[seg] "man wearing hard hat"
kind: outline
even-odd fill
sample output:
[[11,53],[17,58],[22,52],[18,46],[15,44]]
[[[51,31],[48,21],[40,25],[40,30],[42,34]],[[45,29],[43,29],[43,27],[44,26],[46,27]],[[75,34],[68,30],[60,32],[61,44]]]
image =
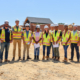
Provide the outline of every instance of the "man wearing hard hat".
[[13,28],[13,57],[12,61],[16,60],[15,59],[16,46],[18,42],[18,60],[21,60],[21,42],[22,34],[21,27],[19,26],[19,22],[18,18],[15,22],[16,24]]
[[36,30],[37,31],[33,32],[33,39],[34,51],[34,60],[39,60],[40,47],[40,46],[42,43],[42,33],[40,31],[40,25],[36,25]]
[[0,28],[0,38],[1,46],[0,59],[0,63],[2,63],[3,57],[3,52],[5,48],[5,62],[10,62],[8,59],[8,53],[10,44],[12,41],[12,33],[10,29],[9,31],[9,22],[7,21],[5,21],[4,28],[3,26],[1,30]]
[[43,60],[45,60],[45,48],[47,48],[47,55],[46,59],[48,60],[49,59],[50,49],[51,36],[51,34],[49,32],[49,28],[46,24],[44,27],[43,37],[42,37],[43,49]]
[[27,22],[25,25],[25,30],[23,32],[23,41],[24,45],[23,56],[23,60],[25,60],[25,54],[27,48],[27,59],[31,59],[29,56],[29,51],[31,42],[32,36],[31,30],[30,32],[29,30],[30,26]]
[[71,59],[68,59],[72,61],[73,61],[74,53],[74,47],[76,49],[77,57],[77,62],[79,62],[79,48],[78,44],[80,40],[79,31],[77,29],[77,25],[73,25],[73,31],[71,31]]
[[62,34],[62,43],[64,50],[64,60],[62,61],[67,62],[67,50],[70,44],[71,33],[69,29],[68,31],[68,24],[64,24],[64,30]]
[[51,39],[50,50],[52,46],[52,59],[54,59],[54,55],[53,48],[53,43],[51,42],[53,42],[52,38],[52,34],[54,31],[54,26],[55,28],[54,24],[51,24],[50,26],[50,30],[49,31],[51,34]]
[[58,62],[60,58],[59,51],[59,45],[61,40],[62,34],[61,30],[58,30],[58,24],[55,24],[55,31],[53,33],[53,43],[54,47],[53,45],[54,54],[54,58],[55,56],[54,60],[58,60]]

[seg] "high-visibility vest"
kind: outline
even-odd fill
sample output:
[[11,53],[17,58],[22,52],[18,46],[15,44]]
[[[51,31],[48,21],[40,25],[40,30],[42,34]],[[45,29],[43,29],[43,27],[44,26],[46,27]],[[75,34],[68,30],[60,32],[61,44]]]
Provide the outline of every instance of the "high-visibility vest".
[[[62,45],[65,45],[65,43],[67,42],[67,45],[70,45],[70,40],[68,41],[68,39],[70,38],[70,30],[67,31],[65,35],[65,31],[63,31],[63,33],[62,33]],[[67,41],[68,41],[68,42]]]
[[51,30],[49,31],[51,35],[51,42],[53,42],[52,35],[52,34],[54,30],[52,32]]
[[43,32],[43,45],[50,46],[51,38],[51,34],[49,32],[47,37],[46,38],[46,33]]
[[76,32],[74,36],[73,34],[73,30],[71,33],[71,43],[77,43],[79,40],[79,31]]
[[23,31],[23,34],[24,40],[26,44],[30,43],[31,39],[31,31],[29,31],[28,38],[26,32],[27,31]]
[[[0,37],[3,42],[5,42],[5,29],[2,29],[1,36]],[[10,32],[10,36],[9,37],[11,41],[11,30]]]
[[[39,39],[42,38],[42,34],[43,33],[39,32]],[[37,32],[33,32],[33,36],[35,40],[36,38],[35,33]],[[42,40],[40,40],[39,42],[40,46],[42,44]],[[35,42],[33,39],[33,46]]]
[[[21,39],[22,33],[13,33],[13,39]],[[16,26],[14,26],[14,32],[15,32],[21,32],[21,28],[18,28],[18,31],[17,30]]]
[[61,39],[59,39],[60,35],[61,30],[58,30],[55,36],[55,29],[53,33],[54,42],[56,42],[59,38],[58,44],[59,43],[60,44]]

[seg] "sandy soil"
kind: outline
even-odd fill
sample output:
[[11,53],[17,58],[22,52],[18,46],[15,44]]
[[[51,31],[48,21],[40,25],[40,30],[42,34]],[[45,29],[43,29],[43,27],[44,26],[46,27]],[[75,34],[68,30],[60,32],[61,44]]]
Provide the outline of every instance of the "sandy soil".
[[[23,61],[17,61],[18,57],[18,53],[16,50],[16,58],[15,62],[5,63],[5,62],[1,64],[0,62],[0,80],[80,80],[80,63],[75,62],[77,61],[76,56],[76,52],[75,54],[74,61],[72,62],[68,61],[68,63],[63,63],[62,61],[64,57],[64,51],[62,46],[60,46],[60,62],[54,61],[51,59],[48,61],[44,60],[46,61],[42,61],[42,47],[41,45],[40,52],[40,61],[36,61],[32,60],[34,59],[34,49],[33,45],[31,45],[30,50],[30,56],[32,59],[28,61],[29,60]],[[12,43],[11,43],[9,51],[9,60],[12,60],[12,56],[13,48]],[[68,60],[70,57],[70,46],[68,49]],[[23,45],[22,43],[22,47],[21,50],[22,48],[21,54],[23,58]],[[51,51],[50,58],[52,57],[52,53]]]

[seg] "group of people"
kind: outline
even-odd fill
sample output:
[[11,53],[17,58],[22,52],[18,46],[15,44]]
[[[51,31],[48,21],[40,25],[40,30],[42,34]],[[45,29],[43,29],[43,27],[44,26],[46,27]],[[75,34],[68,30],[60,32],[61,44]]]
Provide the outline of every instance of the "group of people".
[[[52,59],[59,61],[60,59],[59,46],[62,45],[63,45],[64,53],[64,60],[62,61],[66,62],[68,61],[67,56],[67,50],[70,44],[71,50],[71,58],[69,60],[73,61],[74,53],[74,48],[76,49],[77,57],[77,62],[79,62],[79,48],[80,38],[80,34],[78,30],[77,29],[77,25],[73,25],[73,31],[68,30],[68,25],[66,24],[64,24],[64,29],[63,33],[60,29],[59,31],[58,26],[60,25],[56,24],[52,24],[51,23],[50,28],[49,30],[49,26],[45,25],[44,27],[44,31],[42,33],[40,30],[40,25],[36,25],[36,29],[33,33],[30,29],[30,24],[28,23],[27,22],[23,28],[19,26],[19,20],[16,20],[15,23],[16,25],[12,27],[10,25],[9,27],[9,22],[7,21],[6,20],[4,24],[0,26],[0,44],[1,42],[0,47],[1,45],[0,52],[0,63],[2,63],[3,59],[3,53],[5,48],[5,62],[10,62],[10,60],[8,60],[8,54],[10,43],[14,42],[13,43],[13,57],[12,61],[14,61],[15,60],[16,46],[18,43],[18,60],[25,60],[26,49],[27,51],[27,59],[31,59],[29,55],[29,51],[31,43],[33,44],[34,48],[34,60],[39,60],[40,47],[42,44],[43,48],[43,56],[42,60],[49,60],[50,56],[49,58],[50,53],[52,53]],[[23,52],[23,59],[21,59],[21,40],[23,40],[24,47]],[[47,52],[45,52],[45,49],[47,49]],[[50,51],[51,49],[52,47],[52,52]]]

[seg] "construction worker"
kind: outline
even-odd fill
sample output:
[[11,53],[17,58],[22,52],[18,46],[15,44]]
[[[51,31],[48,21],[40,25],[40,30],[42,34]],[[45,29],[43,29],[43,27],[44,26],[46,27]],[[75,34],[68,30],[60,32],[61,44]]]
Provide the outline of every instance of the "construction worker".
[[7,21],[5,21],[4,28],[3,26],[1,30],[0,28],[0,39],[1,45],[0,58],[0,63],[2,63],[3,57],[3,52],[5,48],[5,62],[10,62],[8,59],[8,53],[10,44],[12,41],[12,34],[11,30],[7,29],[9,28],[9,22]]
[[33,32],[33,38],[34,50],[34,60],[39,60],[40,47],[40,46],[42,43],[42,33],[40,31],[40,25],[36,25],[36,32]]
[[31,42],[32,36],[32,34],[30,30],[29,31],[30,26],[27,22],[25,25],[25,30],[23,32],[23,41],[24,45],[23,56],[23,60],[25,60],[25,54],[27,48],[27,59],[31,59],[29,56],[29,51]]
[[50,49],[51,36],[51,34],[49,32],[49,28],[46,24],[44,27],[45,32],[44,30],[42,39],[43,41],[42,40],[43,46],[43,60],[45,60],[45,49],[47,46],[47,58],[46,56],[47,60],[49,59]]
[[13,57],[12,61],[16,60],[15,59],[15,56],[16,46],[18,42],[18,55],[19,59],[17,60],[21,60],[21,44],[22,34],[21,27],[19,25],[19,20],[16,20],[15,22],[16,24],[13,28]]
[[73,61],[74,53],[74,47],[76,49],[77,57],[77,62],[79,62],[79,49],[78,44],[80,40],[79,31],[77,29],[77,25],[73,25],[73,31],[71,31],[71,59],[68,59],[72,61]]
[[[58,24],[55,24],[55,29],[53,33],[53,43],[54,47],[53,45],[54,54],[54,58],[55,56],[54,60],[58,60],[58,62],[60,58],[59,51],[59,46],[57,45],[59,45],[61,40],[62,34],[61,30],[58,30]],[[56,45],[58,46],[55,46]]]
[[64,60],[62,61],[67,62],[67,50],[70,44],[71,33],[69,29],[68,31],[68,25],[66,23],[64,26],[64,30],[62,34],[62,43],[64,50],[64,55],[65,53],[64,58]]
[[51,39],[50,48],[50,50],[52,46],[52,59],[54,59],[54,57],[53,46],[52,34],[54,30],[54,24],[51,24],[50,26],[50,30],[49,31],[51,34]]

